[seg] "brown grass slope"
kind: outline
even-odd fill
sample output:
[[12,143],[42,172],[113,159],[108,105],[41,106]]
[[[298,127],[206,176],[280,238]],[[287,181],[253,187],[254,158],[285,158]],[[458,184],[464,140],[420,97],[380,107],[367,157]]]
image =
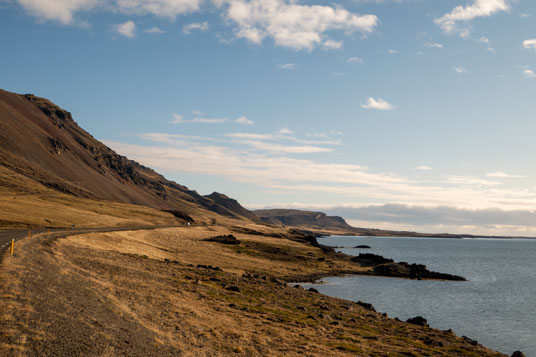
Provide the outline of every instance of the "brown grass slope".
[[[79,197],[142,205],[161,210],[171,210],[195,216],[207,211],[233,218],[256,218],[234,200],[218,198],[218,203],[209,197],[204,197],[186,187],[166,179],[155,171],[116,153],[78,126],[69,112],[44,99],[29,94],[21,95],[0,90],[0,167],[14,175],[21,175],[57,192],[61,192]],[[24,185],[19,185],[18,181],[3,177],[13,191],[27,192]]]
[[[331,356],[504,356],[469,339],[457,337],[454,333],[397,321],[374,311],[367,305],[334,298],[287,284],[298,276],[306,277],[313,273],[334,274],[340,270],[365,269],[340,255],[298,242],[280,238],[239,233],[222,226],[191,227],[85,234],[57,239],[54,232],[19,241],[13,257],[4,252],[0,267],[0,311],[0,355],[13,356]],[[228,245],[206,240],[211,237],[225,235],[234,233],[240,245]],[[278,231],[265,226],[245,225],[252,230]]]

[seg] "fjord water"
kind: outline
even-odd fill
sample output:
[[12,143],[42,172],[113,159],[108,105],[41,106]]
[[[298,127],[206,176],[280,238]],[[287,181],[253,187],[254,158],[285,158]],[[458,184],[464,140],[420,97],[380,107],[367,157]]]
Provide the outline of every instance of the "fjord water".
[[[520,349],[528,356],[536,356],[536,240],[522,239],[449,239],[427,238],[361,237],[349,237],[333,236],[319,239],[320,243],[331,246],[342,247],[336,250],[352,255],[363,253],[375,253],[399,261],[424,264],[431,270],[464,276],[468,282],[421,281],[390,278],[361,276],[333,277],[322,279],[326,284],[314,285],[316,289],[325,294],[356,301],[361,300],[372,304],[379,311],[404,320],[419,315],[425,317],[432,327],[442,329],[452,328],[457,335],[465,335],[486,346],[508,354]],[[360,249],[350,248],[362,244],[369,245],[373,249]]]

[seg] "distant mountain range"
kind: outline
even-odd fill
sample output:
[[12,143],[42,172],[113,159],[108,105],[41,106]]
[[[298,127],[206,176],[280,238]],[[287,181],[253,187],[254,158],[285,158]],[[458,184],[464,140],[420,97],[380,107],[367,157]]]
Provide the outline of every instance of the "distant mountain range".
[[266,223],[272,225],[284,226],[305,227],[320,229],[332,229],[336,228],[341,229],[353,229],[342,217],[336,216],[328,216],[322,212],[316,212],[287,209],[266,209],[252,211]]

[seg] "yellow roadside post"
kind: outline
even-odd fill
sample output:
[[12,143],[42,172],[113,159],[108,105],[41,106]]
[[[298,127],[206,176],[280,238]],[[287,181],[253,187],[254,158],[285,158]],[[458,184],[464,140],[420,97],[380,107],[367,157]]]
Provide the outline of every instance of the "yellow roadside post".
[[31,235],[31,230],[29,230],[28,232],[28,236],[30,239]]
[[14,243],[14,239],[12,239],[11,250],[11,255],[13,255]]

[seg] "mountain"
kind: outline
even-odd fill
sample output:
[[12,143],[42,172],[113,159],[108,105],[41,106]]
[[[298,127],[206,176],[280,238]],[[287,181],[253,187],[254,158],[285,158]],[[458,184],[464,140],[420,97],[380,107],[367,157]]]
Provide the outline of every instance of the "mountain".
[[343,218],[338,216],[328,216],[322,212],[316,212],[287,209],[266,209],[252,211],[266,223],[272,225],[278,225],[296,227],[305,227],[319,229],[344,229],[353,230],[353,227],[347,224]]
[[222,207],[229,211],[234,213],[239,216],[247,218],[257,223],[263,223],[262,219],[260,219],[257,215],[241,206],[237,200],[230,198],[224,194],[216,192],[213,192],[212,194],[204,196],[206,198],[214,202],[215,204],[212,208],[215,212],[220,213],[221,206]]
[[243,207],[236,201],[216,192],[208,196],[202,196],[195,191],[167,179],[153,170],[118,154],[85,131],[73,119],[71,113],[61,108],[50,101],[30,94],[22,95],[0,90],[0,169],[4,177],[0,179],[0,185],[9,184],[11,191],[26,193],[29,186],[20,184],[21,180],[8,180],[5,173],[22,176],[55,191],[79,197],[140,205],[168,211],[185,217],[207,211],[232,218],[260,221],[257,217]]

